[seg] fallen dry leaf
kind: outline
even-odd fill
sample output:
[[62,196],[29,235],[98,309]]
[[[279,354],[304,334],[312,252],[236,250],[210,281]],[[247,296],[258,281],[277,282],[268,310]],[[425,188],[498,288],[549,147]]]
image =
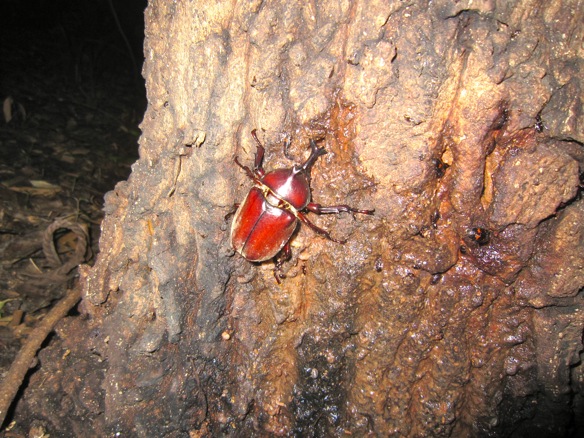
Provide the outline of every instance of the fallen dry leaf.
[[12,111],[13,99],[10,95],[4,99],[3,104],[3,112],[4,118],[6,123],[9,123],[12,119]]
[[8,188],[13,191],[30,195],[47,196],[52,196],[61,191],[62,189],[61,187],[42,180],[29,180],[31,186],[9,186]]

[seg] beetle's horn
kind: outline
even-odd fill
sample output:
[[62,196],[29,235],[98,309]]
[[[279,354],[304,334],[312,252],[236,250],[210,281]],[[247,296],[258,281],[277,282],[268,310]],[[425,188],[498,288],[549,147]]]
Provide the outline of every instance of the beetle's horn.
[[308,159],[301,165],[300,170],[308,172],[319,156],[323,155],[327,153],[324,148],[318,148],[315,141],[312,139],[310,139],[310,144],[312,152]]

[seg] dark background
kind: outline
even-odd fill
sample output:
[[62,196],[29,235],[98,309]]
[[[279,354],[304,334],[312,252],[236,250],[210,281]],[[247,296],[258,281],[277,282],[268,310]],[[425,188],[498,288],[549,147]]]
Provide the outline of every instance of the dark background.
[[[93,78],[98,86],[101,80],[113,80],[116,74],[121,82],[124,75],[135,74],[135,67],[141,69],[143,32],[144,27],[143,12],[147,4],[146,0],[9,0],[0,4],[0,32],[2,56],[2,92],[6,94],[6,79],[15,74],[29,73],[32,69],[38,75],[61,75],[63,82],[69,82],[78,74],[77,81],[90,80],[89,73],[93,73]],[[122,31],[131,48],[131,54],[126,44]],[[136,61],[137,66],[133,65],[132,58]],[[116,16],[120,26],[116,25]],[[18,64],[10,64],[19,60]]]
[[[139,126],[146,107],[145,87],[142,75],[145,0],[2,0],[0,4],[0,301],[6,303],[0,310],[0,371],[6,371],[26,337],[27,330],[33,327],[70,286],[51,283],[45,275],[52,269],[42,251],[42,234],[56,218],[70,216],[88,226],[91,238],[86,263],[93,264],[97,253],[103,209],[104,194],[129,175],[138,155]],[[64,244],[70,235],[62,231],[55,239],[61,259],[67,259],[69,250]]]

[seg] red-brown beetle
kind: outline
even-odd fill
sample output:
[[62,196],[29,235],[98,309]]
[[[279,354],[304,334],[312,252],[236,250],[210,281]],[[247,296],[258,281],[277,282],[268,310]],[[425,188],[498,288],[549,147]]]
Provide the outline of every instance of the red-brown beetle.
[[326,154],[326,149],[317,147],[314,140],[310,139],[311,155],[301,166],[296,165],[291,168],[279,169],[266,173],[262,165],[265,150],[258,138],[254,129],[251,133],[257,144],[257,149],[253,171],[240,163],[236,156],[235,161],[255,183],[245,199],[235,213],[231,230],[231,246],[246,259],[253,262],[261,262],[276,257],[280,252],[282,256],[276,260],[274,274],[277,280],[285,277],[280,273],[281,264],[291,256],[289,241],[297,226],[299,220],[307,225],[314,231],[330,240],[341,243],[346,241],[332,238],[328,232],[312,223],[302,211],[309,211],[319,214],[349,212],[372,215],[375,210],[362,210],[343,205],[324,207],[319,204],[311,202],[311,194],[309,181],[311,167],[321,155]]

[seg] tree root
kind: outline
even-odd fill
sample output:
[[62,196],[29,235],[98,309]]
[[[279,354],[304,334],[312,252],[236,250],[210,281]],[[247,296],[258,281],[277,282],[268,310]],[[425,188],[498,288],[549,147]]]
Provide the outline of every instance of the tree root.
[[76,286],[75,288],[68,290],[67,294],[53,307],[34,330],[30,334],[26,342],[20,350],[4,379],[0,385],[0,426],[1,426],[11,405],[13,400],[21,385],[38,350],[48,335],[59,321],[77,304],[81,297],[80,286]]
[[[36,328],[32,331],[16,357],[4,379],[0,384],[0,427],[2,426],[8,411],[29,369],[38,350],[55,325],[60,321],[81,298],[80,286],[78,284],[75,288],[68,290],[64,297],[49,311]],[[59,218],[48,227],[43,238],[43,249],[45,255],[54,269],[42,274],[37,280],[41,282],[49,282],[58,283],[67,281],[69,272],[84,261],[89,239],[88,233],[84,225],[71,221],[67,218]],[[69,229],[77,235],[77,246],[75,252],[69,261],[62,263],[54,246],[54,233],[60,229]]]

